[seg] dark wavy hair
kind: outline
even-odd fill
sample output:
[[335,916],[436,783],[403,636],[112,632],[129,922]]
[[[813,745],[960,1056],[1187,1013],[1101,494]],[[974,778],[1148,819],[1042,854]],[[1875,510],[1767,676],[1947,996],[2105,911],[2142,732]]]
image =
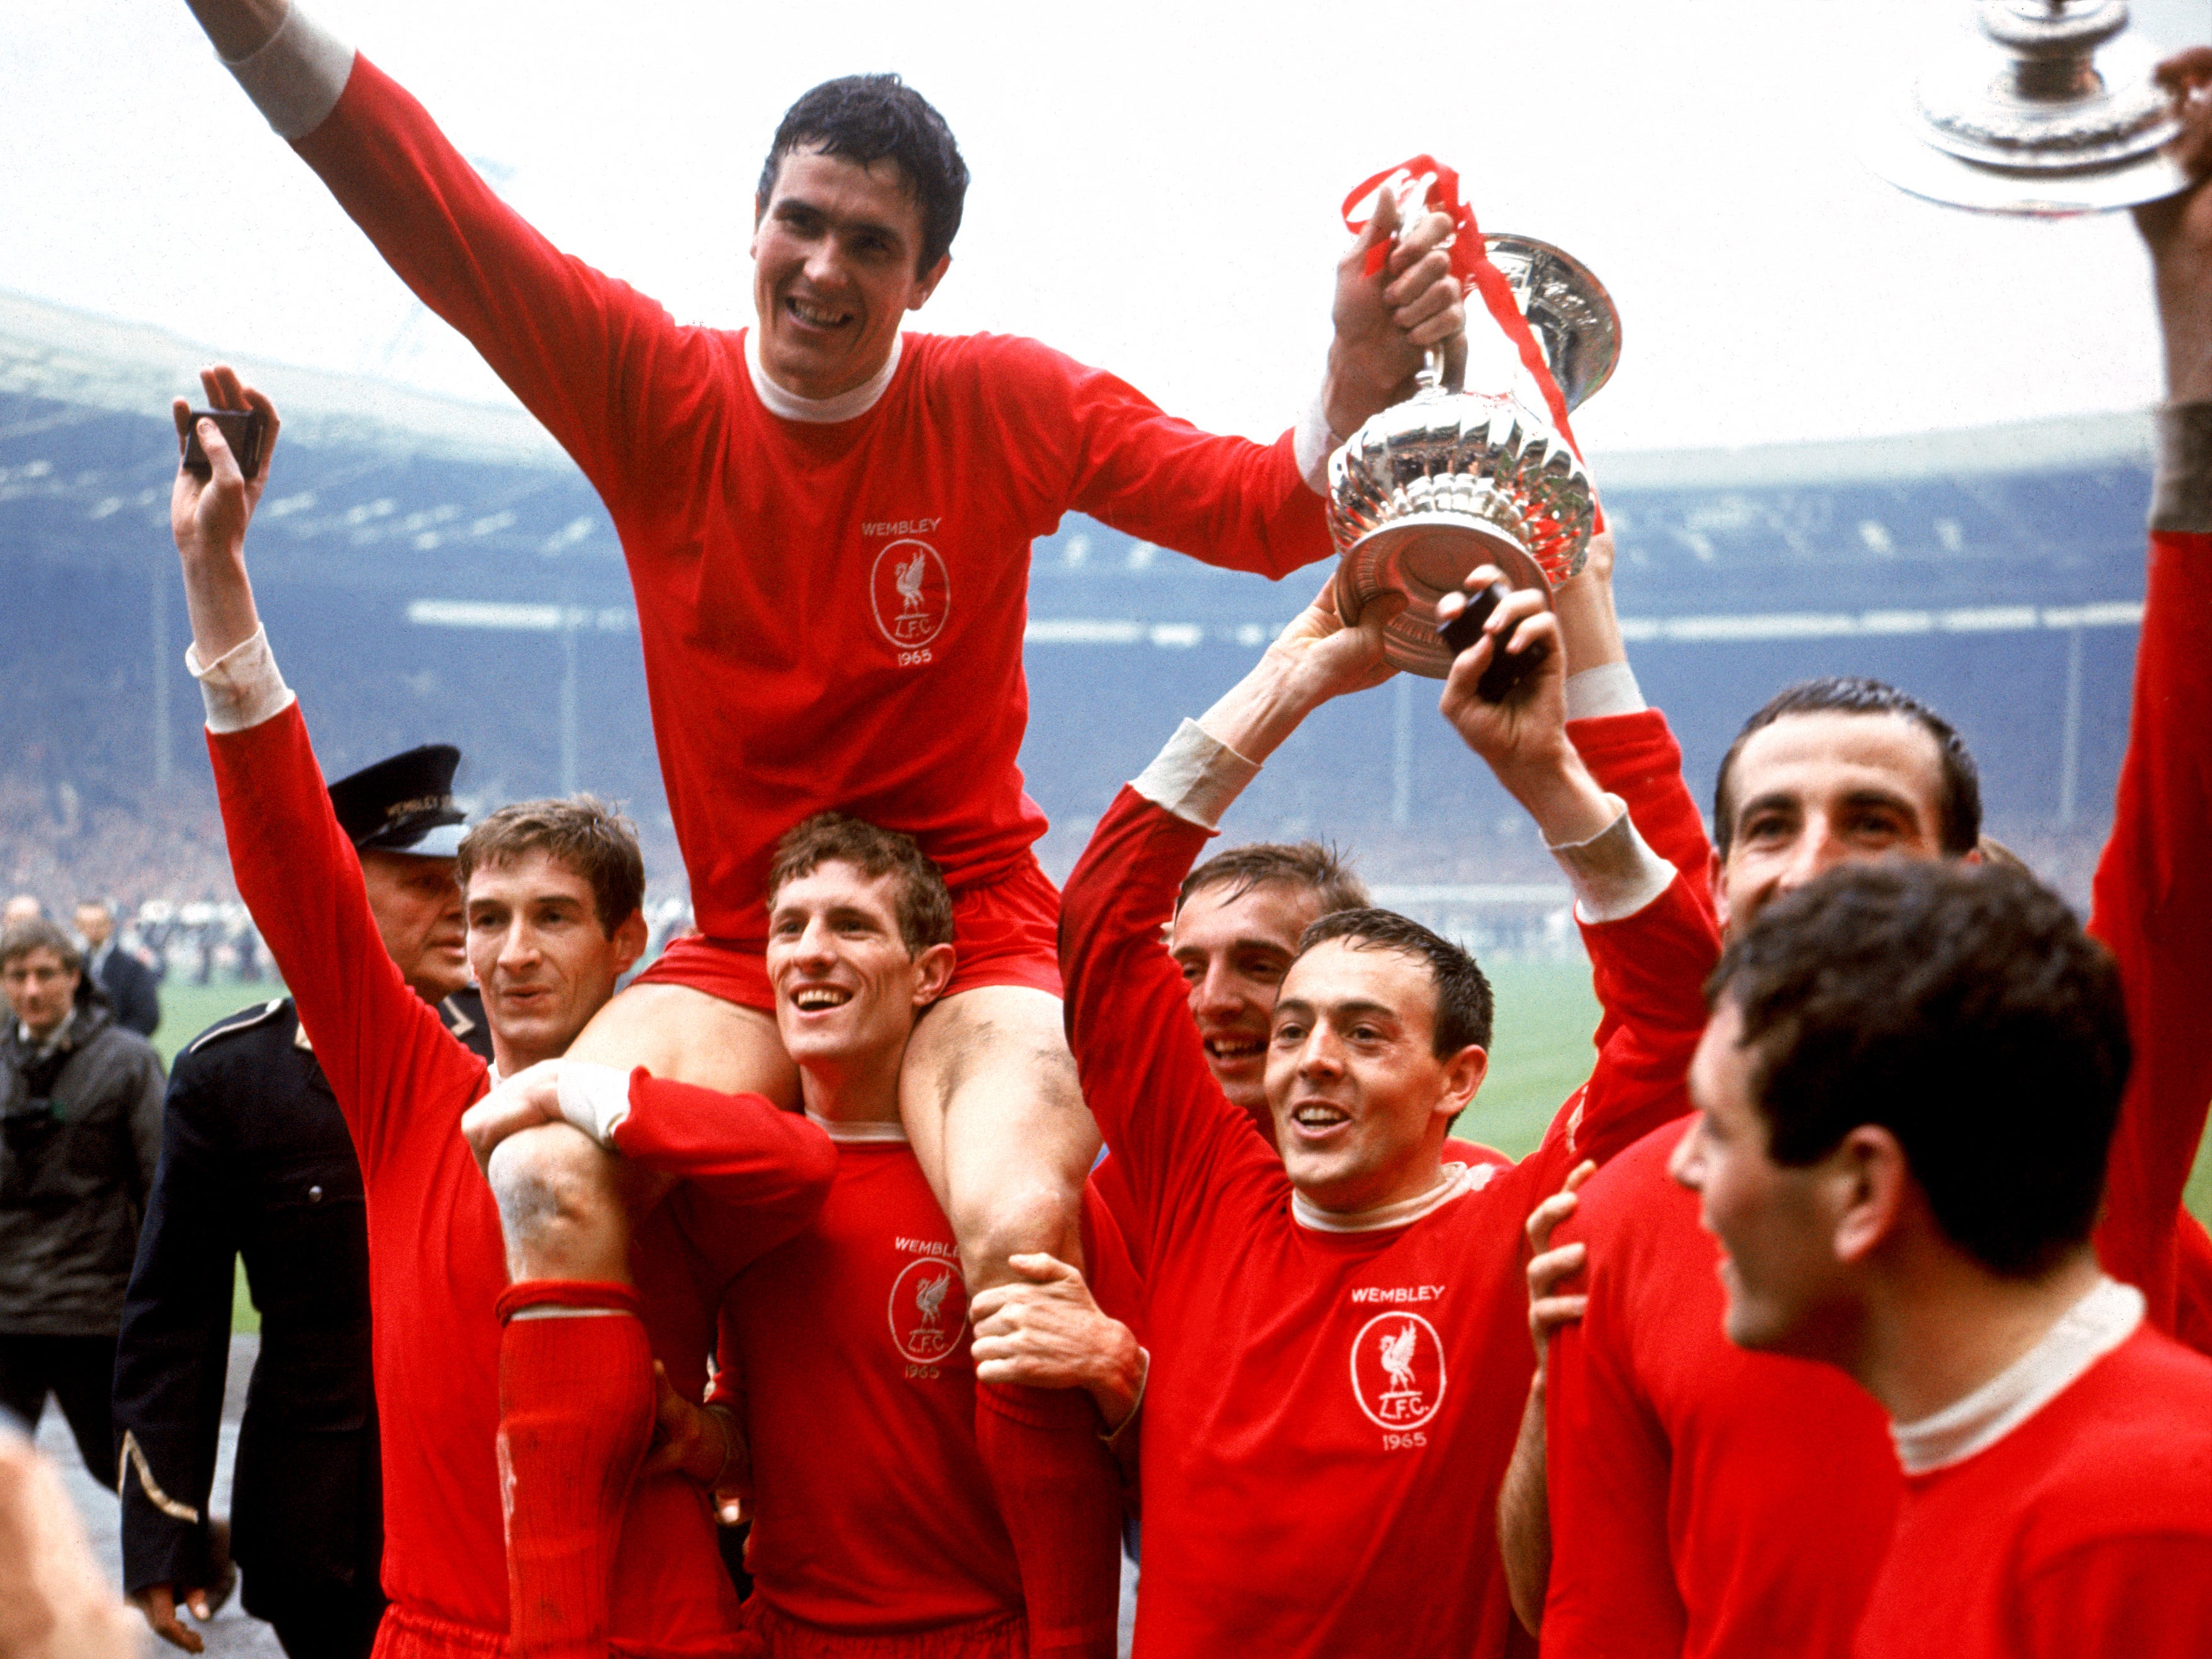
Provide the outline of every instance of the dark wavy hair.
[[1896,1136],[1945,1236],[1994,1273],[2033,1279],[2091,1236],[2132,1054],[2117,967],[2061,900],[2023,871],[1931,860],[1844,866],[1764,907],[1753,924],[1733,937],[1707,985],[1711,1001],[1731,1001],[1741,1014],[1744,1045],[1758,1051],[1753,1088],[1775,1162],[1802,1168],[1828,1156],[1856,1126],[1879,1124]]
[[802,95],[786,112],[775,135],[757,187],[756,220],[767,210],[784,158],[796,149],[810,149],[866,167],[887,158],[897,167],[911,198],[922,211],[922,238],[916,264],[917,275],[925,274],[948,252],[961,224],[969,173],[948,125],[937,110],[893,72],[844,76],[822,83]]
[[1471,954],[1420,924],[1398,914],[1375,907],[1338,911],[1320,918],[1308,928],[1298,944],[1298,957],[1327,942],[1341,939],[1352,948],[1392,950],[1422,959],[1429,969],[1437,995],[1432,1051],[1437,1059],[1447,1059],[1469,1045],[1490,1047],[1494,1007],[1492,987]]
[[911,956],[954,939],[954,920],[951,896],[938,866],[923,854],[911,837],[842,813],[828,811],[807,817],[778,840],[765,889],[770,905],[781,887],[831,860],[847,862],[872,879],[890,875],[896,878],[896,916],[902,939]]

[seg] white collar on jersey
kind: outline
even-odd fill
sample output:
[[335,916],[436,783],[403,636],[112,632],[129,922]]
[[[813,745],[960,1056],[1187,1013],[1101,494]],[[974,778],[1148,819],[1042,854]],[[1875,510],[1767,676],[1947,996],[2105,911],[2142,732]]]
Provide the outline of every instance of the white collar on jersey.
[[2078,1379],[2097,1360],[2124,1342],[2142,1323],[2146,1301],[2139,1290],[2103,1276],[2098,1285],[2069,1308],[2036,1345],[1985,1384],[1939,1412],[1911,1423],[1893,1423],[1892,1434],[1905,1474],[1921,1474],[1961,1462],[1996,1444]]
[[902,353],[903,335],[895,335],[890,350],[881,369],[865,384],[827,399],[804,398],[778,385],[763,369],[758,354],[758,327],[744,331],[744,361],[751,383],[763,404],[774,415],[782,419],[811,423],[835,423],[855,419],[872,408],[886,391],[899,365]]
[[808,1119],[823,1131],[834,1144],[906,1144],[909,1139],[902,1122],[895,1121],[844,1122],[829,1119],[809,1109],[806,1113]]
[[1316,1231],[1340,1234],[1360,1233],[1396,1229],[1413,1223],[1467,1192],[1479,1190],[1487,1185],[1496,1171],[1492,1165],[1447,1164],[1437,1185],[1421,1195],[1361,1212],[1337,1212],[1322,1210],[1294,1189],[1291,1200],[1292,1218],[1301,1225]]

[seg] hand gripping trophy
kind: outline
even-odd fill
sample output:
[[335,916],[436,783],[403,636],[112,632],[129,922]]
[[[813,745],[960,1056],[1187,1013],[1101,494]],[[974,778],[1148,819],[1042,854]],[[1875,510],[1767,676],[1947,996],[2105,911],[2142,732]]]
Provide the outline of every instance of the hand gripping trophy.
[[1423,156],[1354,191],[1355,203],[1374,188],[1394,189],[1452,211],[1462,224],[1454,264],[1519,348],[1523,368],[1505,390],[1468,392],[1446,386],[1439,353],[1431,350],[1413,398],[1378,412],[1332,456],[1329,467],[1330,523],[1341,557],[1337,599],[1349,623],[1380,595],[1401,593],[1408,603],[1385,629],[1385,653],[1395,667],[1434,678],[1447,676],[1455,653],[1438,635],[1437,604],[1480,564],[1496,564],[1516,586],[1542,589],[1579,571],[1599,515],[1595,488],[1573,442],[1565,416],[1607,380],[1620,356],[1620,319],[1601,283],[1561,249],[1522,235],[1481,235],[1458,197],[1452,173]]

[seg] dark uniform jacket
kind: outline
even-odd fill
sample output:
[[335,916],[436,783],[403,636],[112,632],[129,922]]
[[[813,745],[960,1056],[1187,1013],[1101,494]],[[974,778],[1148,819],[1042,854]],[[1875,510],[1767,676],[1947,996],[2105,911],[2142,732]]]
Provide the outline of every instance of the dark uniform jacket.
[[24,1041],[18,1023],[0,1006],[0,1334],[105,1337],[117,1329],[159,1145],[163,1083],[160,1060],[143,1038],[115,1024],[102,999],[79,1003],[56,1042],[46,1048]]
[[[231,1332],[234,1257],[242,1256],[262,1335],[238,1437],[230,1518],[247,1611],[280,1620],[303,1598],[374,1592],[382,1542],[363,1188],[355,1152],[336,1101],[300,1030],[293,1002],[282,999],[212,1026],[177,1058],[167,1101],[161,1158],[119,1337],[115,1396],[125,1589],[213,1583],[206,1524]],[[466,992],[443,1006],[448,1029],[488,1055],[480,1002]]]

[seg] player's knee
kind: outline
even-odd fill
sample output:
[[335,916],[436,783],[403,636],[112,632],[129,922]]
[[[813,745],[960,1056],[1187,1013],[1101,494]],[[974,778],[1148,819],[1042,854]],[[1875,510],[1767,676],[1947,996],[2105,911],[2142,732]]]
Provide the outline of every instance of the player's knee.
[[992,1194],[989,1201],[964,1206],[951,1218],[959,1245],[963,1277],[971,1295],[1015,1277],[1006,1262],[1013,1255],[1042,1252],[1071,1262],[1079,1262],[1080,1191],[1053,1184],[1041,1184]]
[[531,1276],[571,1276],[580,1258],[600,1256],[620,1248],[623,1227],[617,1160],[568,1124],[544,1124],[512,1135],[493,1150],[486,1172],[498,1207],[512,1264]]

